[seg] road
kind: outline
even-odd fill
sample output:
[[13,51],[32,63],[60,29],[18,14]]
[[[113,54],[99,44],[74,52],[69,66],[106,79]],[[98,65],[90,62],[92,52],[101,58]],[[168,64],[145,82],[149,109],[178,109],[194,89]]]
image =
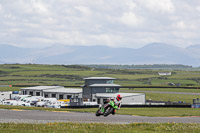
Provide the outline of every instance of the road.
[[96,123],[109,123],[122,124],[135,123],[135,122],[139,123],[143,122],[148,123],[166,123],[170,122],[181,123],[200,123],[200,117],[145,117],[141,116],[121,115],[111,115],[107,117],[102,116],[98,117],[96,117],[94,113],[89,113],[69,112],[52,112],[48,111],[32,110],[9,110],[1,109],[0,112],[0,123],[14,122],[15,123],[44,123],[63,122],[74,122],[91,123],[95,122]]

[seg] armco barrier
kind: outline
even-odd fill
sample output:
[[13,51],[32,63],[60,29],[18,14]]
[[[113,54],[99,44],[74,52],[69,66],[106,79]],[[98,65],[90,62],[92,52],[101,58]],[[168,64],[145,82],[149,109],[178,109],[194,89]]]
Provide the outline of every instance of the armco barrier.
[[65,106],[60,108],[98,108],[100,106],[98,105],[80,105],[78,106]]
[[151,108],[155,107],[155,108],[159,107],[160,108],[170,108],[168,107],[173,108],[191,108],[191,105],[188,104],[186,105],[181,104],[183,105],[179,104],[176,104],[178,105],[174,104],[172,105],[123,105],[120,107],[133,108],[149,108],[147,107]]
[[[122,107],[129,108],[191,108],[191,105],[123,105],[120,107],[124,108]],[[61,108],[97,108],[100,106],[98,105],[80,105],[78,106],[66,106]]]

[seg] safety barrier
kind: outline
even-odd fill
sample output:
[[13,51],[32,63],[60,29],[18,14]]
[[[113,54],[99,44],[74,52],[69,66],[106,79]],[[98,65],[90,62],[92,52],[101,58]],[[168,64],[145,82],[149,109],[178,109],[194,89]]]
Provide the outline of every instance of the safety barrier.
[[63,106],[60,108],[98,108],[100,106],[98,105],[79,105],[75,106]]
[[[122,107],[129,108],[170,108],[168,107],[173,108],[191,108],[191,105],[190,104],[184,105],[176,104],[178,105],[123,105],[120,107],[124,108]],[[79,105],[77,106],[70,106],[60,107],[63,108],[97,108],[100,106],[98,105]]]
[[173,104],[171,105],[123,105],[120,107],[133,108],[149,108],[147,107],[152,108],[154,107],[157,108],[159,107],[160,108],[170,108],[168,107],[173,108],[191,108],[191,105],[189,104],[184,105],[186,104]]

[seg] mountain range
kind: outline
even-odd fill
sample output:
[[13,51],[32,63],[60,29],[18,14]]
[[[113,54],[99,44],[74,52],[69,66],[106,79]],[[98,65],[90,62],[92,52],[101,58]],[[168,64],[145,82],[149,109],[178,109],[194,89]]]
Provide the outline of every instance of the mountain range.
[[141,48],[136,49],[128,48],[113,48],[101,45],[95,46],[75,46],[57,45],[53,45],[49,47],[43,48],[23,48],[10,45],[6,44],[0,44],[0,64],[9,63],[19,63],[24,64],[28,63],[41,64],[175,64],[190,65],[195,67],[200,66],[200,45],[193,45],[186,48],[182,48],[162,43],[150,43]]

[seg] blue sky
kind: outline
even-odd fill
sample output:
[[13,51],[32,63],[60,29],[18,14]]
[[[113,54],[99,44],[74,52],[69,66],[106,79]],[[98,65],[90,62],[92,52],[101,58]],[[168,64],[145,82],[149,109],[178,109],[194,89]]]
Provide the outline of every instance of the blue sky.
[[97,45],[104,45],[112,47],[118,47],[139,48],[149,43],[156,42],[161,42],[180,47],[186,47],[191,45],[200,44],[200,0],[94,0],[18,0],[0,0],[0,44],[9,44],[22,47],[44,47],[52,45],[82,45],[86,46]]

